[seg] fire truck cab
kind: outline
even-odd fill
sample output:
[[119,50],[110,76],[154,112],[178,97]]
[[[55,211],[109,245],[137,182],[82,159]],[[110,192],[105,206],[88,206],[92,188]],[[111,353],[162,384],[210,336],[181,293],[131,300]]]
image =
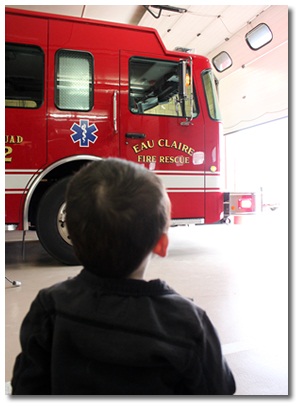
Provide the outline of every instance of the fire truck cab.
[[[54,257],[65,264],[77,264],[65,225],[64,194],[69,178],[81,167],[91,161],[113,156],[134,161],[157,173],[163,180],[172,203],[172,224],[200,224],[224,221],[228,215],[228,200],[223,192],[220,137],[223,131],[217,101],[216,83],[208,59],[198,55],[167,51],[157,33],[154,29],[10,9],[6,8],[5,100],[6,112],[5,154],[6,176],[6,228],[24,230],[35,229],[44,248]],[[224,197],[227,202],[224,214]]]

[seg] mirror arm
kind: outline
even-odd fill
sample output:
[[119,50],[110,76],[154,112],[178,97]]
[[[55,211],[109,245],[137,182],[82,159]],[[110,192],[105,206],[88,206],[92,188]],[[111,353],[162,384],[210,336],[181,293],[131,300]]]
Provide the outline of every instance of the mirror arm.
[[[186,81],[187,63],[188,60],[181,60],[180,62],[181,66],[180,73],[181,73],[180,84],[180,96],[179,94],[180,99],[184,105],[183,106],[185,111],[185,101],[187,97],[186,89],[186,85],[185,83]],[[192,57],[189,57],[190,72],[190,76],[191,90],[189,98],[190,100],[190,117],[186,117],[186,121],[179,124],[183,125],[187,125],[192,124],[193,116],[193,104],[194,100],[193,91],[193,61]]]

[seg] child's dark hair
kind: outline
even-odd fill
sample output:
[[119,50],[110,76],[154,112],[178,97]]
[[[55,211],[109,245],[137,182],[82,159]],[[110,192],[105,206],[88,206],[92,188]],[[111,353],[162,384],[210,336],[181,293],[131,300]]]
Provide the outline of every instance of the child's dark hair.
[[90,163],[73,176],[68,186],[66,197],[66,219],[68,230],[76,255],[85,268],[101,276],[115,278],[125,277],[132,273],[152,250],[169,225],[170,210],[168,197],[160,179],[157,175],[137,164],[117,158],[109,158]]

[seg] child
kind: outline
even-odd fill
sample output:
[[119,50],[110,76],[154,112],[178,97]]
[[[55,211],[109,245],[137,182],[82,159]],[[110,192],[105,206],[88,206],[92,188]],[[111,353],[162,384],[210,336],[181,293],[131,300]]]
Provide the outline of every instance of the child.
[[136,164],[120,159],[104,159],[92,163],[80,170],[70,181],[66,197],[67,227],[76,255],[84,267],[78,276],[40,291],[23,322],[20,335],[22,350],[15,363],[12,381],[12,394],[29,395],[225,395],[235,393],[235,383],[232,373],[222,355],[220,343],[216,332],[206,313],[192,302],[178,294],[163,281],[159,280],[144,281],[144,276],[147,265],[153,252],[163,258],[167,254],[170,217],[170,202],[160,179],[152,172]]

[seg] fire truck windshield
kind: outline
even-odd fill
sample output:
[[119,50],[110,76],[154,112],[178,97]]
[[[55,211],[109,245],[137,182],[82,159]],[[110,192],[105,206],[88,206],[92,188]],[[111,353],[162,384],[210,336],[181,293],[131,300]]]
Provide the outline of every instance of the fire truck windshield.
[[213,74],[212,70],[207,70],[202,73],[202,78],[204,86],[206,100],[209,114],[212,119],[217,120],[221,120],[221,116],[219,108],[218,100],[218,96],[217,81]]
[[[190,105],[191,101],[189,97],[182,99],[179,94],[179,64],[172,61],[159,60],[134,57],[130,59],[130,81],[129,104],[131,112],[137,114],[144,114],[169,116],[186,117],[186,113],[191,111]],[[198,113],[195,103],[193,101],[193,117],[196,117]],[[187,87],[187,95],[191,94],[191,82]]]

